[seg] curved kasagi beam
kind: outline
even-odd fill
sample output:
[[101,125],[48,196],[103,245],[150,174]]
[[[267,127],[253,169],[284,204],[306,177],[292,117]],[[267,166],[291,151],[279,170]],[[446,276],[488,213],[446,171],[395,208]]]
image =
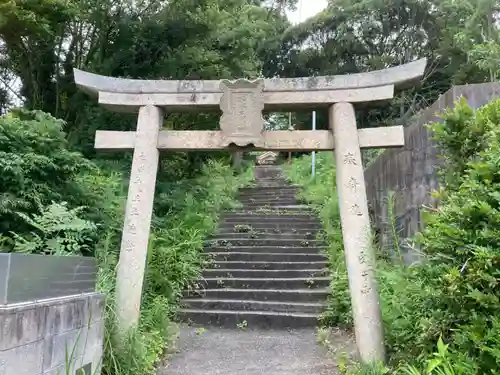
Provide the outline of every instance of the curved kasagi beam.
[[[371,72],[342,75],[309,77],[293,78],[278,78],[264,79],[264,91],[299,91],[332,90],[360,88],[389,85],[393,85],[397,88],[403,85],[413,84],[422,77],[426,66],[425,58],[410,63]],[[75,82],[81,90],[93,95],[97,96],[99,92],[128,93],[134,94],[145,93],[175,93],[179,92],[198,93],[221,93],[220,80],[147,80],[116,78],[89,73],[78,69],[74,69]]]
[[[417,83],[424,73],[426,65],[426,59],[421,59],[410,63],[390,68],[370,72],[344,75],[292,78],[278,78],[264,79],[264,87],[263,92],[267,109],[285,107],[289,104],[295,106],[312,106],[320,104],[331,104],[339,101],[362,102],[385,100],[392,98],[394,89],[408,86]],[[222,92],[220,80],[143,80],[108,77],[74,69],[74,76],[77,86],[83,91],[91,95],[99,97],[99,102],[113,110],[122,111],[135,111],[139,107],[145,105],[165,106],[175,110],[182,110],[194,107],[209,108],[218,106]]]

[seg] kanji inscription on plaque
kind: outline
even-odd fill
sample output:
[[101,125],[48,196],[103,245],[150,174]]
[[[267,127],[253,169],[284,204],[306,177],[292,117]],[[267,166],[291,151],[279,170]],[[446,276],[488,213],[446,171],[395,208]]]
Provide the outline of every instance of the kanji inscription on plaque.
[[242,147],[253,145],[257,147],[264,147],[264,139],[262,133],[264,129],[264,120],[262,116],[262,111],[264,108],[264,99],[263,95],[264,81],[261,79],[253,81],[239,79],[235,81],[222,80],[220,84],[223,93],[220,104],[222,115],[220,121],[220,126],[223,136],[225,146],[232,144]]

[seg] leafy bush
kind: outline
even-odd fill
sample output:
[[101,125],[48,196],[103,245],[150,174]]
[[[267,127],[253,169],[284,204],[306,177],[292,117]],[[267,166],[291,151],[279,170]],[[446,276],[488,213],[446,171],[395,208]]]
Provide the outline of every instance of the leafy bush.
[[91,167],[91,163],[85,159],[78,153],[69,151],[65,135],[62,131],[64,123],[43,112],[19,110],[0,117],[0,233],[29,231],[25,221],[17,213],[29,214],[40,213],[39,209],[55,202],[68,202],[70,207],[81,205],[85,200],[85,190],[77,183],[76,176]]
[[114,306],[115,281],[127,188],[129,161],[96,160],[92,162],[69,150],[62,128],[63,122],[41,112],[18,111],[0,118],[0,232],[3,250],[55,255],[77,254],[95,255],[99,264],[97,289],[106,294],[104,360],[103,375],[143,375],[155,373],[155,365],[164,353],[166,345],[175,338],[171,319],[183,290],[199,278],[202,264],[201,250],[206,237],[216,228],[220,212],[234,204],[233,198],[238,188],[252,179],[250,170],[238,175],[225,163],[209,159],[199,171],[185,170],[190,163],[185,153],[171,154],[161,160],[159,171],[152,230],[148,252],[147,268],[139,326],[126,333],[118,334]]
[[[431,124],[437,142],[447,154],[444,171],[445,181],[451,181],[437,195],[440,200],[439,209],[427,212],[425,228],[416,239],[433,261],[446,266],[438,280],[444,294],[440,307],[449,314],[448,327],[445,338],[454,344],[455,348],[466,354],[477,365],[479,374],[495,374],[500,372],[500,269],[500,101],[496,100],[474,112],[463,102],[457,103],[457,107],[443,115],[443,124]],[[448,124],[456,129],[452,132],[446,132],[442,130]],[[463,160],[459,166],[453,163],[457,160]]]
[[54,203],[43,209],[41,215],[35,214],[31,217],[21,212],[17,213],[25,222],[31,226],[33,230],[29,233],[23,234],[12,233],[14,237],[14,251],[18,252],[49,255],[80,255],[92,253],[96,238],[97,227],[93,222],[83,219],[78,216],[83,209],[82,207],[71,209],[67,208],[66,201],[60,204]]
[[251,171],[235,176],[228,165],[215,161],[210,161],[202,169],[200,176],[191,180],[185,180],[159,186],[155,207],[154,227],[150,239],[140,324],[137,328],[128,332],[127,340],[118,340],[116,321],[113,307],[115,267],[118,259],[118,246],[110,247],[110,243],[116,243],[116,233],[111,231],[105,236],[96,254],[101,264],[107,265],[101,269],[101,288],[107,292],[108,297],[106,343],[104,374],[134,375],[154,373],[154,366],[165,350],[165,342],[172,340],[172,327],[169,319],[175,311],[183,291],[200,277],[203,262],[201,253],[205,239],[216,229],[219,215],[224,209],[232,206],[237,189],[252,179]]
[[[443,186],[436,194],[440,202],[439,209],[429,209],[424,213],[425,229],[414,238],[426,258],[421,264],[407,265],[400,263],[394,264],[378,259],[377,273],[386,338],[391,368],[377,365],[356,370],[358,374],[437,374],[441,375],[464,374],[500,374],[500,251],[500,100],[496,100],[475,112],[462,100],[456,107],[442,115],[442,122],[429,125],[443,155],[444,162],[441,171]],[[332,165],[325,169],[318,167],[316,181],[312,183],[303,166],[311,166],[308,157],[294,162],[289,173],[292,179],[306,186],[306,197],[322,212],[331,212],[324,229],[329,230],[328,222],[337,222],[339,214],[331,200],[333,188],[322,197],[315,195],[315,184],[324,184],[335,176]],[[348,290],[343,266],[331,265],[337,270],[328,315],[328,324],[351,324]],[[330,252],[342,252],[339,244],[330,244]],[[339,264],[342,257],[338,254],[329,257]]]

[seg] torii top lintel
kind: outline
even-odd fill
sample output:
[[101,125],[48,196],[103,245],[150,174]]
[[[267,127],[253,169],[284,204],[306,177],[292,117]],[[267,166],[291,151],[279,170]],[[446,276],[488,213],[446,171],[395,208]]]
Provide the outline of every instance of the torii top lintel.
[[[272,78],[263,80],[264,105],[266,110],[274,110],[327,105],[339,102],[365,102],[387,100],[393,97],[395,87],[399,89],[413,85],[423,76],[426,65],[426,59],[421,59],[403,65],[370,72],[344,75],[291,78]],[[108,77],[74,69],[75,82],[82,91],[99,98],[99,103],[114,111],[123,112],[137,112],[141,106],[150,105],[165,107],[170,111],[181,111],[215,109],[219,108],[222,95],[221,80],[145,80]]]

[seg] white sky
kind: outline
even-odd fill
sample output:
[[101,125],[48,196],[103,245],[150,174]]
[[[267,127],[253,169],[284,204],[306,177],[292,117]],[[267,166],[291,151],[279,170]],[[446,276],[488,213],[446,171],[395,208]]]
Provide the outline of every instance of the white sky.
[[296,11],[292,12],[287,11],[287,15],[289,19],[292,24],[296,24],[301,22],[313,16],[327,7],[327,0],[299,0]]

